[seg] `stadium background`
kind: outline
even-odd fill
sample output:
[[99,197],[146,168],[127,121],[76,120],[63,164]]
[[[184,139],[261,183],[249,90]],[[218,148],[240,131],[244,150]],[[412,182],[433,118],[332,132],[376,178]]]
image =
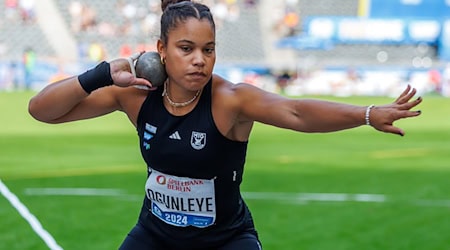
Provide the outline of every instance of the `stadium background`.
[[[449,0],[299,0],[221,1],[207,1],[214,10],[218,27],[218,61],[216,72],[236,81],[246,81],[270,90],[295,95],[312,96],[364,105],[386,103],[408,83],[418,88],[425,101],[421,105],[422,115],[414,120],[396,123],[408,132],[404,138],[379,133],[368,127],[324,135],[295,133],[256,124],[249,147],[245,177],[242,187],[244,197],[252,210],[265,249],[376,250],[447,250],[450,243],[449,193],[450,128],[450,99],[441,96],[448,96],[449,28]],[[113,58],[143,49],[152,50],[158,34],[159,1],[141,1],[0,0],[0,179],[20,200],[64,249],[115,249],[135,222],[142,199],[142,184],[145,180],[145,167],[137,149],[135,132],[120,112],[92,120],[60,125],[43,124],[31,119],[26,109],[29,100],[36,90],[64,76],[80,73],[100,60]],[[46,249],[51,248],[13,204],[4,186],[0,186],[0,249]],[[80,4],[90,7],[80,13]]]
[[[353,95],[389,95],[396,92],[409,82],[422,92],[436,92],[446,96],[450,95],[446,62],[450,60],[450,3],[445,0],[338,0],[319,0],[315,1],[297,0],[272,1],[266,0],[207,0],[203,2],[211,6],[217,22],[218,58],[216,72],[229,78],[233,81],[247,81],[275,91],[285,91],[291,95],[314,94]],[[0,89],[10,90],[27,88],[39,89],[47,83],[68,75],[77,74],[99,61],[128,55],[135,51],[154,50],[159,31],[160,1],[156,0],[116,1],[16,0],[1,0],[0,39]]]

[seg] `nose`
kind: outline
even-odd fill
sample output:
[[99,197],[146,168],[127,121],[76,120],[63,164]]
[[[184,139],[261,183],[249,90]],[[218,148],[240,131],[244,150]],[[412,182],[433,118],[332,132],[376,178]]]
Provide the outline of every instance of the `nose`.
[[204,66],[205,64],[205,59],[203,54],[202,51],[195,51],[195,53],[193,53],[193,65],[196,66]]

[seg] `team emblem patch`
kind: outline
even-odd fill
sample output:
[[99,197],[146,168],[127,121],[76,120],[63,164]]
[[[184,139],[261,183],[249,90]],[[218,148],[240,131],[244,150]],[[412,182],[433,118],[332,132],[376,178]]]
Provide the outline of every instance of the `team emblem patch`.
[[206,133],[197,132],[193,131],[191,137],[191,145],[194,149],[199,150],[204,148],[206,144]]

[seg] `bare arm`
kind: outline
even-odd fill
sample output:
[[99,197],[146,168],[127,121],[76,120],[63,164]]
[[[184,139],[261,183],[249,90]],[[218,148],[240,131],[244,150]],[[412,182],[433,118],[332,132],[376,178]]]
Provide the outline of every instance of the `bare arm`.
[[56,119],[61,117],[69,111],[89,95],[82,88],[75,76],[48,85],[35,96],[31,98],[28,108],[31,115],[37,120],[50,123]]
[[[266,92],[245,84],[239,87],[238,95],[242,101],[240,119],[251,121],[253,120],[283,128],[306,132],[330,132],[352,128],[366,124],[365,114],[366,116],[367,106],[360,106],[319,100],[307,99],[293,99]],[[381,106],[377,106],[370,110],[370,123],[376,130],[403,135],[405,133],[400,129],[393,126],[395,120],[416,116],[420,115],[419,111],[410,111],[422,101],[420,97],[412,101],[411,100],[417,91],[408,86],[402,94],[401,94],[394,103]]]
[[47,86],[29,101],[29,113],[37,120],[48,123],[59,123],[78,120],[86,119],[103,115],[118,109],[118,103],[112,94],[111,87],[107,87],[93,91],[90,95],[83,90],[76,77],[71,77]]
[[[89,94],[81,87],[78,77],[74,76],[49,85],[32,98],[29,103],[29,113],[37,120],[49,123],[59,123],[90,118],[100,116],[121,109],[119,98],[120,89],[115,86],[111,86],[100,88]],[[130,65],[126,59],[118,59],[110,62],[111,76],[116,86],[123,87],[127,87],[133,85],[139,85],[152,86],[147,80],[134,77],[131,73]]]

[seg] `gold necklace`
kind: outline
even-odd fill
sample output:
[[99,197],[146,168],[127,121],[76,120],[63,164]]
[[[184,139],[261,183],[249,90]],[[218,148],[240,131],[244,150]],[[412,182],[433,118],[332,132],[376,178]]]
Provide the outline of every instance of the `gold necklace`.
[[176,108],[183,107],[184,107],[192,103],[199,95],[201,91],[201,89],[197,91],[193,98],[185,102],[180,102],[182,103],[175,102],[171,100],[168,93],[167,88],[168,81],[165,81],[164,83],[164,87],[162,95],[163,97],[165,96],[170,105]]

